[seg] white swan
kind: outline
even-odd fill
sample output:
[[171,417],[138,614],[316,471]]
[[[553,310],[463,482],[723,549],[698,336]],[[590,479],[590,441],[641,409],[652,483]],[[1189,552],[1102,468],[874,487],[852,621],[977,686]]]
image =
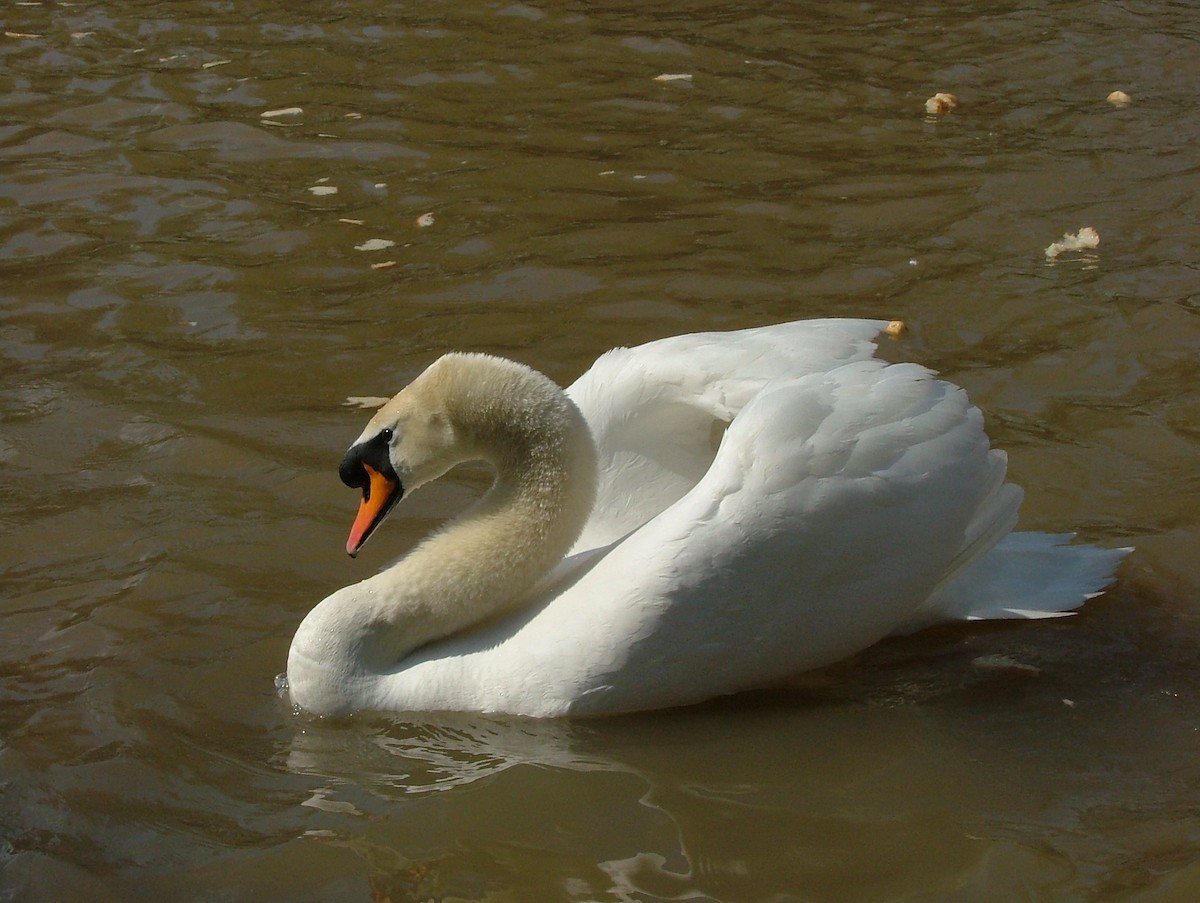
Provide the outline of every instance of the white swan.
[[495,468],[496,482],[477,504],[381,573],[331,594],[306,616],[292,641],[286,675],[292,702],[323,716],[368,709],[399,711],[474,710],[545,716],[626,712],[686,704],[766,684],[836,661],[885,637],[952,619],[1052,616],[1070,611],[1108,584],[1124,551],[1065,545],[1070,536],[1012,532],[1022,491],[1005,481],[1006,457],[989,446],[980,414],[962,391],[915,364],[888,365],[871,358],[882,321],[832,320],[799,322],[735,332],[686,335],[607,353],[567,391],[522,364],[475,353],[443,356],[377,412],[341,463],[341,478],[364,494],[346,549],[354,555],[402,495],[467,460],[485,460]]

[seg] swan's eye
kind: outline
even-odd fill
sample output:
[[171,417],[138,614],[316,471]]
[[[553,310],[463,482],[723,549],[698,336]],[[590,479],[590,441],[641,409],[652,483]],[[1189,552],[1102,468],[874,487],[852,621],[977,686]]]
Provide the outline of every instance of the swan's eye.
[[380,430],[372,439],[352,446],[347,452],[339,466],[340,477],[345,484],[353,488],[367,488],[371,484],[367,466],[375,471],[386,475],[395,480],[395,473],[390,458],[390,442],[395,434],[392,428]]

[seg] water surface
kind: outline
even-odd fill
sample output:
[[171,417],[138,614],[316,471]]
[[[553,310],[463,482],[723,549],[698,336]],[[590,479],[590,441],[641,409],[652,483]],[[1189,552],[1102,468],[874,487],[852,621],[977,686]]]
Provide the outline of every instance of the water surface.
[[[1200,891],[1200,582],[1194,564],[1200,533],[1199,274],[1200,27],[1192,3],[638,4],[180,2],[119,4],[13,3],[4,8],[0,67],[0,893],[12,900],[1193,900]],[[1023,525],[1136,548],[1114,591],[1063,622],[937,631],[880,647],[816,679],[681,711],[598,721],[363,716],[332,724],[291,714],[272,689],[296,624],[325,593],[372,572],[481,490],[482,474],[468,470],[412,497],[356,562],[341,553],[356,499],[337,482],[336,462],[365,419],[346,397],[390,394],[445,349],[481,350],[516,357],[567,383],[605,349],[671,334],[826,315],[904,317],[913,329],[886,353],[931,364],[970,390],[1026,492]],[[1045,246],[1085,225],[1100,231],[1100,248],[1047,261]],[[930,118],[923,101],[938,90],[958,94],[958,110]],[[977,668],[977,658],[1003,654],[1038,674]],[[1133,96],[1125,108],[1105,102],[1115,88]]]

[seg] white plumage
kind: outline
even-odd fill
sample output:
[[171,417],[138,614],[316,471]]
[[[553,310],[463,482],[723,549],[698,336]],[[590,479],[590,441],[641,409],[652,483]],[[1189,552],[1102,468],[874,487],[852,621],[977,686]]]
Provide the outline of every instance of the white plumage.
[[[1013,532],[1022,491],[1005,481],[1005,454],[989,447],[981,415],[962,391],[915,364],[888,365],[871,358],[880,321],[818,320],[734,332],[686,335],[607,353],[565,393],[573,408],[534,371],[486,356],[445,357],[377,414],[352,450],[366,448],[388,429],[387,456],[399,483],[420,483],[471,457],[493,461],[501,476],[490,497],[387,571],[331,595],[306,618],[293,642],[287,670],[293,701],[323,715],[360,709],[501,711],[539,716],[610,713],[680,705],[769,683],[836,661],[888,636],[953,619],[1051,616],[1070,611],[1108,584],[1124,551],[1066,545],[1067,536]],[[519,459],[532,435],[548,441],[533,457],[558,462],[523,481]],[[424,436],[444,418],[450,426],[426,461]],[[560,477],[565,488],[557,495],[542,484]],[[505,430],[524,419],[515,438]]]

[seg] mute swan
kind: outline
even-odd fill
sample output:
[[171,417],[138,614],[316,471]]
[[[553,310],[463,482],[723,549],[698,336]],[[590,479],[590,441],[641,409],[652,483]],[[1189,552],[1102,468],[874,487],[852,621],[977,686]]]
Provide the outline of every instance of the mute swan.
[[472,507],[381,573],[329,595],[306,616],[292,640],[285,679],[294,705],[322,716],[366,710],[473,710],[540,716],[629,712],[684,704],[763,685],[839,660],[886,637],[948,620],[1053,616],[1071,611],[1110,583],[1124,551],[1065,545],[1071,536],[1013,532],[1022,490],[1005,482],[1006,455],[989,447],[981,415],[962,391],[915,364],[886,364],[871,357],[884,321],[830,319],[729,332],[685,335],[609,352],[566,391],[522,364],[480,354],[447,354],[377,411],[341,463],[340,477],[363,496],[346,548],[354,556],[402,496],[466,460],[488,461],[497,474],[492,488]]

